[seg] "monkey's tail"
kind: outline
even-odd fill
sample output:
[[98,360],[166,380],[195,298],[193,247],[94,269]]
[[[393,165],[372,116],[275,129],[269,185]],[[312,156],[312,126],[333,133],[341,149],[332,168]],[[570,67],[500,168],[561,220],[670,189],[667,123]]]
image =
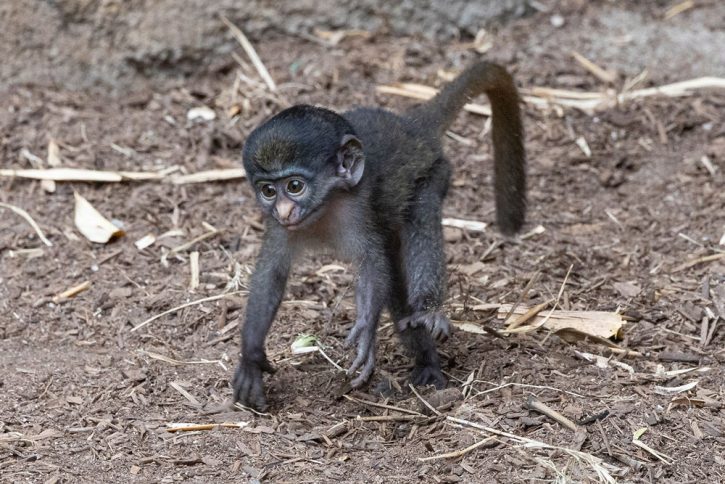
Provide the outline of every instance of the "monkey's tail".
[[408,114],[423,126],[429,127],[438,137],[442,136],[455,119],[457,114],[470,99],[485,93],[491,105],[492,115],[492,133],[494,152],[494,176],[497,222],[502,232],[506,234],[513,234],[521,228],[525,220],[526,204],[526,168],[523,126],[521,119],[518,91],[510,74],[502,67],[494,63],[480,62],[471,66],[445,87],[431,100],[412,109]]

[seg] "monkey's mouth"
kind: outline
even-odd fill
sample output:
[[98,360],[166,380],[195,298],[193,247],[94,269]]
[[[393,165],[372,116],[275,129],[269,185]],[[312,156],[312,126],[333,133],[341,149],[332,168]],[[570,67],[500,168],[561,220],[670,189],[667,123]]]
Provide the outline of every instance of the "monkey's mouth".
[[305,227],[312,223],[319,218],[320,212],[321,207],[317,207],[312,210],[304,214],[293,222],[285,222],[277,221],[287,230],[292,231],[296,231]]

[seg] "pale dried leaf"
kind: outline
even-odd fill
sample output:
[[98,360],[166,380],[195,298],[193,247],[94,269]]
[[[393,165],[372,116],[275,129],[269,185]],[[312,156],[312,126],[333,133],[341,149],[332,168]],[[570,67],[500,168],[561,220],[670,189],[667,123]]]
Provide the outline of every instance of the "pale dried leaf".
[[[615,338],[621,339],[624,321],[620,315],[614,312],[596,311],[573,311],[555,310],[553,311],[545,311],[546,314],[539,314],[528,322],[528,326],[536,327],[544,321],[546,317],[550,314],[543,327],[555,332],[566,329],[572,329],[584,334],[605,339]],[[519,318],[515,316],[521,316],[527,313],[530,308],[524,305],[518,305],[508,323],[513,324]],[[497,315],[498,319],[504,319],[511,310],[512,304],[506,304],[499,307]],[[515,330],[522,331],[523,326]]]
[[629,298],[633,298],[639,295],[642,289],[637,284],[630,282],[615,282],[613,285],[614,289],[618,292],[624,297]]
[[685,392],[690,390],[694,388],[698,383],[698,381],[694,381],[680,386],[674,387],[670,387],[654,386],[655,393],[662,395],[677,394]]
[[74,192],[75,200],[75,210],[74,221],[76,226],[83,236],[92,242],[99,243],[106,243],[115,237],[121,237],[126,233],[114,225],[99,212],[84,198],[76,192]]

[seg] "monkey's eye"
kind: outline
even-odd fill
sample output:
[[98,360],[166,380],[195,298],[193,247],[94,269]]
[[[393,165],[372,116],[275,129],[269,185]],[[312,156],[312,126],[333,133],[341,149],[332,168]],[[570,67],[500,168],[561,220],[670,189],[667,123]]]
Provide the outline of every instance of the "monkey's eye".
[[271,199],[275,198],[276,194],[276,190],[273,184],[269,183],[265,183],[260,186],[260,191],[263,197],[267,199]]
[[302,180],[294,179],[288,182],[286,187],[286,191],[290,194],[297,195],[303,192],[305,188],[305,184]]

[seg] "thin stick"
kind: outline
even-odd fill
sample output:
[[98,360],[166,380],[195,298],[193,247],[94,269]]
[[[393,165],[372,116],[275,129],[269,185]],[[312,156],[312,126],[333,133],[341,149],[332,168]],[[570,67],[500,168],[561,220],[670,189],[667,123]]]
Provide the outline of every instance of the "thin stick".
[[600,80],[606,83],[614,83],[616,80],[616,74],[610,71],[604,69],[600,67],[576,51],[572,51],[571,53],[575,60],[593,75]]
[[698,258],[679,265],[672,269],[672,272],[679,272],[692,267],[701,263],[712,262],[720,259],[725,258],[725,252],[721,253],[718,253],[706,256],[698,257]]
[[531,396],[528,400],[526,405],[529,409],[540,413],[558,422],[562,425],[568,428],[574,432],[578,432],[580,429],[575,423],[558,412]]
[[328,356],[325,352],[320,345],[317,345],[317,351],[329,362],[334,366],[337,370],[345,372],[346,370],[343,368]]
[[240,429],[249,425],[249,422],[239,421],[241,422],[229,422],[206,424],[168,423],[166,431],[171,433],[175,432],[196,431],[213,430],[219,428],[233,428]]
[[643,442],[638,439],[633,439],[632,443],[637,446],[641,448],[652,455],[656,458],[661,461],[667,465],[672,465],[672,458],[652,448]]
[[[533,285],[537,281],[541,273],[538,269],[537,271],[528,281],[524,289],[518,298],[516,302],[512,306],[510,310],[506,315],[504,319],[503,324],[507,324],[506,323],[515,311],[518,306],[527,296],[530,289]],[[520,326],[523,322],[516,321],[511,323],[510,327],[513,326],[513,327]],[[526,318],[526,315],[522,316]]]
[[[580,398],[586,398],[585,396],[577,393],[549,386],[536,385],[511,382],[500,385],[498,385],[492,388],[478,392],[474,395],[474,397],[502,389],[507,387],[516,386],[526,388],[532,388],[556,391],[574,396]],[[486,381],[479,380],[475,380],[471,383],[481,383],[494,384]]]
[[53,297],[53,302],[57,303],[66,299],[73,297],[82,292],[88,289],[91,285],[91,281],[84,281],[84,282],[72,287]]
[[561,298],[566,284],[571,271],[573,267],[573,264],[571,264],[568,269],[564,279],[551,309],[538,325],[534,326],[523,326],[513,330],[503,329],[505,330],[500,331],[505,334],[518,333],[523,333],[533,331],[545,325],[551,317],[556,309]]
[[679,14],[684,12],[696,6],[694,0],[686,0],[672,7],[671,7],[666,11],[664,16],[664,20],[668,20],[674,17]]
[[217,364],[221,360],[208,360],[204,359],[198,360],[187,360],[185,361],[176,359],[160,354],[141,349],[139,349],[138,352],[139,354],[147,356],[153,359],[159,360],[174,365],[182,365],[205,364]]
[[221,299],[234,295],[245,293],[248,291],[236,291],[203,298],[183,304],[163,312],[144,321],[131,329],[131,332],[133,332],[166,315],[171,314],[187,307]]
[[403,413],[414,415],[421,417],[425,417],[425,415],[416,411],[407,409],[384,404],[381,404],[360,399],[346,395],[342,395],[347,399],[354,402],[378,408],[397,411]]
[[[539,314],[543,310],[550,304],[555,300],[551,297],[550,299],[542,303],[531,308],[524,314],[520,317],[510,323],[506,329],[511,330],[522,325]],[[512,314],[516,307],[516,305],[513,305],[510,313],[506,315],[506,320]]]
[[507,432],[501,431],[466,420],[450,416],[446,416],[446,420],[459,425],[474,428],[492,434],[509,438],[518,444],[524,445],[525,447],[558,450],[562,451],[578,459],[582,459],[586,462],[594,469],[601,481],[613,484],[616,482],[609,473],[602,465],[602,459],[588,453],[564,447],[551,445],[537,440],[519,436]]
[[270,91],[275,92],[277,91],[277,87],[275,83],[253,46],[243,32],[228,19],[224,16],[220,16],[221,20],[229,28],[249,57],[252,63],[260,75],[267,85]]
[[171,249],[170,254],[181,252],[189,248],[202,241],[212,237],[220,233],[220,230],[214,230],[210,231],[203,234],[185,243]]
[[355,420],[362,421],[374,422],[397,421],[413,421],[422,419],[423,417],[418,416],[414,415],[383,415],[377,416],[357,416]]
[[50,247],[53,245],[45,236],[39,226],[27,212],[19,207],[13,205],[0,202],[0,207],[6,208],[14,212],[22,217],[33,229],[35,231],[39,238],[46,246]]
[[170,382],[169,385],[176,390],[193,405],[197,407],[201,407],[201,403],[192,395],[189,392],[176,382]]
[[478,448],[491,442],[496,440],[495,437],[488,437],[470,446],[460,450],[438,455],[431,456],[422,458],[420,457],[417,459],[421,462],[425,462],[435,460],[445,459],[452,458],[456,458],[464,455]]
[[435,414],[439,416],[442,415],[439,411],[428,402],[422,397],[411,383],[407,384],[413,392],[422,403],[430,410]]

